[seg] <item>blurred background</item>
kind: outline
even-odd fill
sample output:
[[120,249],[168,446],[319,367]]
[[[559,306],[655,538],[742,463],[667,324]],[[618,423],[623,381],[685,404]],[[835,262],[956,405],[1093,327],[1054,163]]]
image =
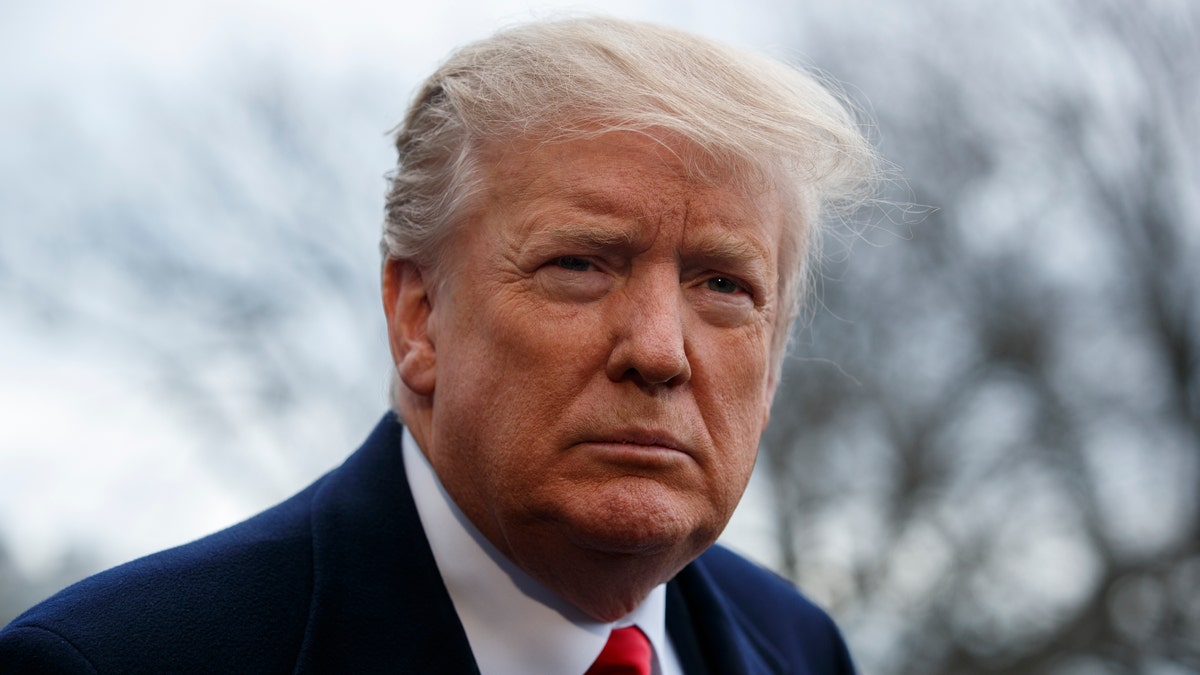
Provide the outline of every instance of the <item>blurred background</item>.
[[0,2],[0,625],[61,586],[92,572],[231,524],[301,488],[353,450],[385,408],[388,359],[377,289],[377,244],[386,172],[394,159],[387,136],[421,78],[452,48],[510,23],[568,10],[605,12],[670,24],[825,71],[875,120],[869,132],[901,174],[884,188],[890,206],[834,226],[825,242],[817,293],[795,339],[751,491],[726,536],[729,543],[796,581],[839,620],[864,673],[1200,674],[1200,3],[1184,0],[971,3],[936,0],[613,2],[594,5],[491,1],[431,3],[233,1],[78,3]]

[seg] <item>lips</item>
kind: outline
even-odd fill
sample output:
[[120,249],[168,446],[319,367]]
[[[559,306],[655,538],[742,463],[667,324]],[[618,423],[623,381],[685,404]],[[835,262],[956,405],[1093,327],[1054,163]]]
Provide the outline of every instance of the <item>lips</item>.
[[632,444],[664,447],[680,451],[685,450],[685,444],[666,433],[653,431],[643,431],[639,430],[619,433],[613,440],[619,442]]
[[608,432],[588,438],[585,442],[592,444],[627,446],[633,451],[643,447],[647,450],[664,449],[692,455],[690,446],[671,433],[662,430],[631,428],[612,432]]

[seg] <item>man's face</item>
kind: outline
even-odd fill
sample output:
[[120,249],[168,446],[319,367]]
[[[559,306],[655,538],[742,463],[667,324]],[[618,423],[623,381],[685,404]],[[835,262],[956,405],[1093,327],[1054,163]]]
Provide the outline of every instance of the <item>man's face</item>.
[[665,555],[683,565],[714,541],[727,522],[749,479],[774,390],[770,352],[777,311],[778,250],[782,225],[778,199],[770,192],[748,195],[735,187],[690,179],[672,151],[687,152],[682,144],[665,145],[637,134],[615,133],[593,140],[494,149],[487,193],[480,208],[451,243],[440,285],[431,290],[428,330],[435,358],[431,427],[425,450],[451,496],[488,539],[517,563],[564,545],[608,555]]

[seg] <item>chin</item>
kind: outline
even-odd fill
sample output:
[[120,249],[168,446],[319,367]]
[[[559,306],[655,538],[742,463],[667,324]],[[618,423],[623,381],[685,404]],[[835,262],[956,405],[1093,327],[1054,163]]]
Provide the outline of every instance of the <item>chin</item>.
[[573,503],[560,522],[566,527],[568,540],[580,548],[602,554],[626,556],[681,556],[691,560],[715,541],[726,519],[722,520],[707,512],[712,506],[706,503],[698,509],[696,500],[683,498],[657,485],[649,490],[625,488],[618,490],[596,490],[591,499]]

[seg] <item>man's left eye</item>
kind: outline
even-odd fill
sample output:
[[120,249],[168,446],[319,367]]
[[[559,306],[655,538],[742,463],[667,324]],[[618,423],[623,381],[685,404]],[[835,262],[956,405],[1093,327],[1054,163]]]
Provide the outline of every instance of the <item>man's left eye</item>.
[[707,280],[706,285],[708,289],[718,293],[727,294],[731,294],[739,292],[742,288],[739,283],[726,277],[714,277]]

